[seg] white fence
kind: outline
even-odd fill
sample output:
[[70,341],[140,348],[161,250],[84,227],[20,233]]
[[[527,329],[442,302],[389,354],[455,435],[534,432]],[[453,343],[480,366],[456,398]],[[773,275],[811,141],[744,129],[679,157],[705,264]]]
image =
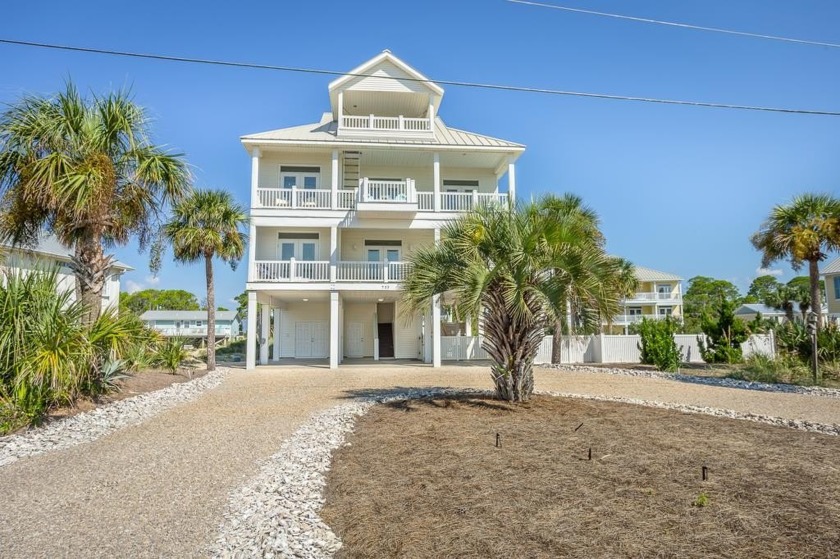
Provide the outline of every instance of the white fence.
[[[640,335],[593,335],[591,336],[562,336],[561,363],[573,364],[588,363],[639,363],[641,359],[640,345]],[[479,360],[489,358],[482,348],[480,338],[469,336],[443,336],[441,340],[442,360]],[[742,346],[744,357],[759,353],[771,356],[775,356],[775,343],[772,333],[765,335],[752,335]],[[675,341],[682,352],[684,362],[695,363],[703,363],[697,335],[675,335]],[[535,363],[551,363],[553,336],[546,336],[542,342]]]

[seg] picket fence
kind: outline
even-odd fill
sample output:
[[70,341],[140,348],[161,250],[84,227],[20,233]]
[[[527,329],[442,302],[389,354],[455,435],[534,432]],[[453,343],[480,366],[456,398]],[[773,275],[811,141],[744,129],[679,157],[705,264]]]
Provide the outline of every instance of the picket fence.
[[[641,357],[639,348],[640,335],[593,335],[591,336],[562,336],[561,363],[571,364],[592,363],[639,363]],[[481,338],[472,336],[442,336],[441,341],[442,360],[448,361],[487,360],[489,355],[481,348]],[[752,335],[742,346],[744,358],[757,353],[775,357],[775,341],[771,330],[770,334]],[[684,362],[695,363],[703,363],[697,335],[675,335],[675,343],[681,348]],[[535,362],[541,364],[551,363],[553,336],[548,336],[543,339]]]

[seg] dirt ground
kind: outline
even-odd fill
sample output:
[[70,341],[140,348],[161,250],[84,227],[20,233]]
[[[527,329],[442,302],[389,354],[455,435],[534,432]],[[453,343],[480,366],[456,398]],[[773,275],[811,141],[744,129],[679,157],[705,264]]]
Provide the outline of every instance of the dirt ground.
[[[75,415],[109,403],[165,388],[170,385],[189,381],[190,377],[184,373],[173,374],[160,370],[147,370],[133,374],[119,383],[119,391],[104,395],[95,400],[85,399],[78,401],[74,407],[63,407],[51,411],[48,416],[49,420],[59,419]],[[192,375],[193,380],[206,374],[207,370],[197,370]]]
[[[752,558],[771,557],[840,557],[840,445],[837,438],[740,421],[621,404],[542,397],[518,409],[487,399],[419,400],[377,407],[361,419],[355,432],[333,458],[322,516],[345,543],[338,557],[712,557]],[[702,481],[702,467],[707,466],[708,481]]]

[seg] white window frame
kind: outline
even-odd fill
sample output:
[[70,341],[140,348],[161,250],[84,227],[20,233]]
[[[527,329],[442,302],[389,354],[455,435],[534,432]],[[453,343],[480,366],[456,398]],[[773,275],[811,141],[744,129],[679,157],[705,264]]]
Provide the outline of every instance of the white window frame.
[[303,244],[314,244],[314,253],[312,261],[317,261],[319,256],[319,251],[320,239],[277,239],[277,260],[286,262],[290,260],[283,260],[282,247],[286,243],[294,245],[294,254],[293,258],[297,261],[303,261]]
[[673,306],[660,306],[662,307],[658,307],[657,312],[658,316],[663,317],[669,316],[673,316],[673,312],[674,308]]
[[[319,189],[321,184],[321,177],[324,169],[320,165],[304,164],[283,163],[278,165],[279,187],[281,189],[290,190],[284,186],[284,178],[293,176],[296,180],[296,189],[301,190],[310,190],[304,186],[305,177],[315,175],[316,183],[313,189]],[[283,167],[305,167],[318,170],[316,175],[314,171],[282,171]]]
[[630,316],[643,316],[643,308],[640,306],[636,306],[632,307],[628,307],[627,310],[627,315]]
[[[380,257],[377,262],[381,263],[396,262],[402,262],[402,246],[373,245],[365,245],[365,261],[373,263],[375,261],[368,260],[368,254],[370,250],[376,250],[380,251]],[[397,260],[388,260],[387,255],[388,251],[396,251],[398,256]]]

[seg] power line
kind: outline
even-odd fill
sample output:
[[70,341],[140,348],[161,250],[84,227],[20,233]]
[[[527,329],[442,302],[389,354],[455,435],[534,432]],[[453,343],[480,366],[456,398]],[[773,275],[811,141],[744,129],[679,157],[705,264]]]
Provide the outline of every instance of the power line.
[[741,36],[786,42],[834,48],[840,48],[840,44],[770,35],[739,31],[720,28],[700,26],[690,24],[645,18],[612,13],[589,10],[526,0],[506,0],[509,2],[524,5],[547,8],[565,11],[632,21],[668,26],[720,33]]
[[0,44],[6,44],[78,52],[186,63],[253,69],[339,76],[368,77],[405,81],[494,90],[615,100],[737,110],[828,116],[840,116],[840,112],[834,111],[798,109],[721,103],[631,96],[530,87],[447,80],[436,80],[406,77],[374,76],[367,74],[354,73],[332,70],[207,59],[122,51],[8,39],[0,38]]

